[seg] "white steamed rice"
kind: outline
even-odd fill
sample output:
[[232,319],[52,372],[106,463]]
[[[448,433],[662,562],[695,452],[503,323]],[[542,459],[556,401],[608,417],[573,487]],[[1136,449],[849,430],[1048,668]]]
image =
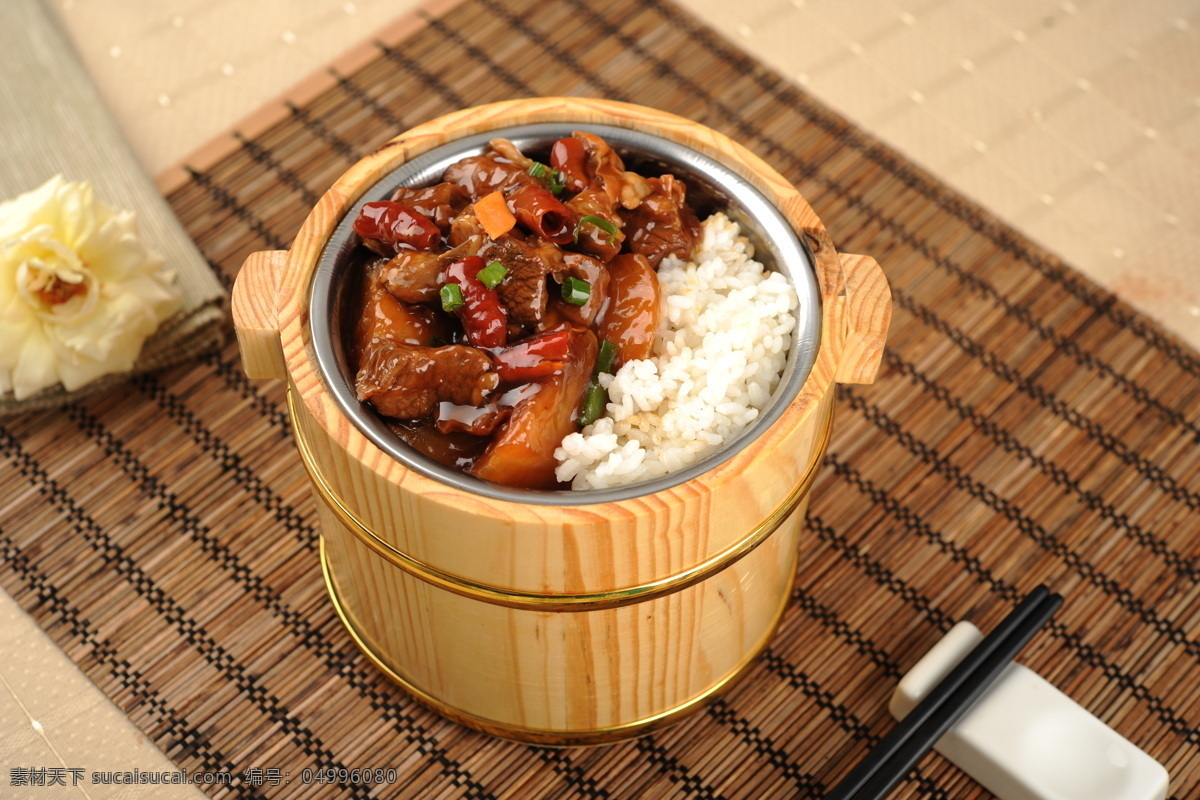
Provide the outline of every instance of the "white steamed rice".
[[753,260],[753,246],[739,234],[739,226],[720,213],[703,222],[703,233],[691,263],[667,256],[657,270],[664,307],[652,358],[623,364],[616,374],[599,376],[609,395],[606,415],[581,431],[566,436],[556,451],[558,479],[577,489],[602,489],[648,480],[686,467],[710,455],[755,420],[778,383],[792,339],[798,297],[784,276]]

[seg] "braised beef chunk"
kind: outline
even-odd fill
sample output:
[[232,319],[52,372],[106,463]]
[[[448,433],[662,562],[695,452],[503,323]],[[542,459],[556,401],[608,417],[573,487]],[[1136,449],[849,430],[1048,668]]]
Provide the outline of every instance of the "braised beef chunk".
[[549,167],[559,171],[565,188],[572,193],[578,192],[587,186],[588,178],[585,161],[586,154],[581,141],[572,137],[557,140],[551,148]]
[[489,141],[485,154],[501,161],[506,161],[526,172],[533,163],[533,160],[524,154],[509,140],[502,138],[497,138]]
[[479,253],[487,261],[498,260],[506,267],[509,275],[495,288],[507,309],[511,319],[532,328],[536,327],[544,315],[548,302],[547,275],[561,274],[565,268],[562,251],[552,243],[533,237],[526,239],[510,234],[485,245]]
[[437,279],[445,265],[451,262],[446,259],[447,253],[413,252],[405,252],[390,260],[381,274],[381,280],[388,290],[399,300],[410,303],[431,302],[437,298],[438,290]]
[[495,288],[511,319],[521,325],[536,329],[546,310],[548,298],[546,280],[547,276],[561,274],[566,268],[563,260],[564,252],[553,244],[535,236],[524,236],[515,230],[494,240],[488,237],[469,206],[451,225],[449,241],[456,251],[477,255],[487,263],[499,260],[507,271],[507,276]]
[[448,233],[450,223],[470,201],[470,197],[462,186],[452,183],[440,183],[433,186],[419,189],[400,187],[394,191],[391,200],[409,206],[434,222],[444,235]]
[[422,418],[431,415],[438,403],[445,401],[462,405],[481,405],[486,394],[497,387],[499,382],[490,359],[484,351],[469,346],[451,345],[437,348],[399,344],[389,341],[377,341],[363,351],[355,383],[358,400],[372,404],[381,414],[402,419]]
[[626,170],[623,162],[615,151],[600,137],[583,132],[575,132],[572,136],[582,142],[586,157],[586,168],[589,178],[589,185],[601,187],[612,202],[628,209],[636,207],[651,190],[645,178],[635,173]]
[[518,165],[487,155],[464,158],[448,168],[444,176],[445,181],[458,185],[465,189],[472,199],[476,200],[496,190],[506,190],[520,186],[537,184],[539,182]]
[[487,239],[486,232],[474,212],[473,206],[469,206],[452,221],[447,239],[451,247],[458,247],[470,241],[475,241],[477,247],[482,245],[483,241]]
[[429,307],[402,302],[385,288],[381,278],[387,262],[382,259],[368,271],[363,309],[356,322],[354,338],[355,364],[359,361],[362,353],[377,340],[387,340],[399,344],[428,345],[436,338],[446,338],[449,334],[446,321]]
[[612,342],[618,348],[617,367],[629,361],[650,358],[662,310],[658,277],[654,269],[644,255],[626,253],[618,256],[609,264],[608,301],[602,321],[597,327],[597,333],[602,339]]
[[[626,235],[619,229],[623,222],[616,212],[617,204],[602,187],[592,185],[582,191],[566,204],[579,222],[576,232],[578,246],[580,250],[606,261],[612,259],[621,249]],[[616,228],[615,233],[604,229],[593,220],[587,220],[589,216],[605,220]]]
[[628,238],[628,248],[631,252],[644,255],[655,268],[667,254],[688,259],[702,230],[694,213],[686,204],[686,187],[683,182],[668,174],[661,177],[647,179],[652,191],[637,208],[621,212]]
[[[602,138],[583,132],[574,132],[573,137],[581,142],[585,156],[586,187],[568,202],[567,206],[581,223],[577,231],[579,248],[585,252],[607,261],[621,251],[626,234],[621,229],[624,223],[618,212],[619,208],[631,209],[637,207],[652,190],[645,178],[625,170],[622,160]],[[615,233],[585,218],[589,216],[601,218],[615,228]]]
[[397,299],[411,303],[429,303],[438,300],[439,282],[440,276],[451,263],[477,253],[479,242],[468,241],[443,253],[415,252],[402,252],[388,262],[382,271],[380,277],[386,287]]
[[469,470],[473,463],[484,450],[489,442],[489,438],[463,433],[440,433],[435,426],[423,421],[409,421],[401,422],[392,420],[387,423],[389,429],[408,445],[424,455],[443,465],[461,470]]
[[565,317],[581,327],[591,326],[608,300],[609,271],[605,266],[604,262],[586,255],[575,253],[565,253],[563,257],[566,268],[566,275],[584,280],[589,284],[590,292],[588,299],[581,307],[560,301],[556,301],[556,308]]

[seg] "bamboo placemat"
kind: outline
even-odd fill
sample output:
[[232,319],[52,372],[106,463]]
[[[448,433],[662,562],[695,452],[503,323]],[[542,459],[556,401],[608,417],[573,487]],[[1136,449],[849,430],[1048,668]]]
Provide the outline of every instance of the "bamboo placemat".
[[[2,583],[79,664],[179,765],[196,770],[283,769],[291,783],[205,788],[213,797],[820,797],[892,724],[885,705],[898,677],[959,618],[990,629],[1025,591],[1045,581],[1068,597],[1058,618],[1021,659],[1168,766],[1175,799],[1200,793],[1200,540],[1200,356],[810,99],[663,0],[535,2],[470,0],[426,21],[403,41],[377,41],[274,123],[241,134],[236,149],[211,164],[195,163],[169,200],[228,286],[249,251],[287,246],[313,202],[348,165],[393,134],[436,115],[468,105],[533,94],[595,94],[664,108],[725,131],[767,159],[800,187],[843,250],[876,256],[892,281],[896,314],[884,369],[876,385],[841,390],[834,441],[814,493],[794,601],[772,646],[745,680],[709,710],[652,737],[604,748],[554,751],[496,741],[446,722],[411,701],[370,668],[332,614],[317,567],[315,510],[288,432],[281,385],[245,380],[234,348],[66,407],[7,420],[0,432]],[[986,798],[970,779],[933,754],[905,782],[896,797]],[[399,771],[395,786],[302,786],[302,769],[390,767]]]

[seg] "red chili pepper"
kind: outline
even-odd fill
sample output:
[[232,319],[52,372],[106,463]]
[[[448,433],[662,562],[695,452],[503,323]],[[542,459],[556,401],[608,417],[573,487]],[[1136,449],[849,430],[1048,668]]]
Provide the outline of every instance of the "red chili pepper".
[[561,371],[570,355],[571,337],[571,328],[558,328],[525,340],[493,354],[497,369],[497,373],[502,381],[508,383],[516,383],[543,378]]
[[574,216],[570,209],[540,185],[524,185],[512,191],[507,198],[508,205],[519,222],[529,230],[554,243],[565,244],[573,241],[574,233]]
[[483,259],[477,256],[469,256],[451,264],[445,271],[440,284],[457,283],[463,296],[463,306],[455,312],[461,320],[469,342],[478,347],[503,347],[507,342],[507,313],[496,292],[486,287],[477,277],[477,273],[485,267]]
[[573,192],[578,192],[585,188],[588,183],[586,167],[586,155],[583,145],[579,140],[572,137],[568,137],[556,141],[551,150],[550,165],[562,174],[566,188]]
[[353,225],[354,232],[365,238],[377,240],[397,251],[401,249],[430,250],[440,242],[441,234],[436,224],[417,211],[403,204],[389,201],[366,203]]

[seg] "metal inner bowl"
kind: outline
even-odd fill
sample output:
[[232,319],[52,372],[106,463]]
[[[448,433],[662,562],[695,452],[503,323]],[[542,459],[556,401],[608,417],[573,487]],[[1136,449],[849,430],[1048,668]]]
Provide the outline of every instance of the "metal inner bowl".
[[[460,139],[428,152],[391,171],[365,192],[339,223],[321,255],[310,289],[308,324],[318,367],[325,384],[344,414],[367,438],[407,467],[444,484],[497,499],[540,505],[578,505],[625,500],[650,494],[687,481],[726,461],[773,424],[796,396],[812,368],[820,343],[820,299],[812,256],[783,216],[762,193],[730,169],[688,147],[651,134],[612,126],[551,123],[504,128]],[[500,137],[512,140],[522,151],[543,159],[552,142],[580,128],[603,137],[624,160],[628,169],[650,177],[669,172],[687,182],[689,203],[702,221],[713,212],[722,211],[741,225],[742,233],[754,244],[756,260],[788,277],[798,296],[797,322],[782,379],[760,416],[722,449],[688,468],[648,481],[606,490],[525,490],[487,482],[442,465],[413,449],[392,432],[373,408],[357,400],[345,343],[353,327],[351,294],[360,287],[353,267],[361,262],[360,240],[351,225],[365,203],[388,199],[397,186],[421,187],[438,183],[446,169],[459,159],[481,154],[489,139]]]

